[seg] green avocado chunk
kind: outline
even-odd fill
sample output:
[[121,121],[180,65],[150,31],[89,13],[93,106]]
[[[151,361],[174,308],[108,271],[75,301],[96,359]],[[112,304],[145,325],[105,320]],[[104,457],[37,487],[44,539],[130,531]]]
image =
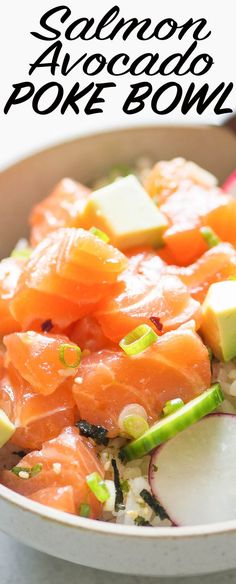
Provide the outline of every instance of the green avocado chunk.
[[210,287],[202,307],[202,323],[201,330],[205,341],[212,350],[215,356],[220,360],[226,362],[236,357],[236,281],[231,280],[214,283]]
[[84,213],[85,218],[88,227],[94,226],[105,232],[109,237],[112,244],[122,250],[137,246],[146,245],[151,245],[158,247],[163,246],[163,234],[168,225],[167,219],[160,211],[148,194],[134,175],[130,175],[115,182],[92,193],[88,200]]
[[0,410],[0,448],[6,444],[15,432],[15,427],[9,419],[5,412],[1,409]]

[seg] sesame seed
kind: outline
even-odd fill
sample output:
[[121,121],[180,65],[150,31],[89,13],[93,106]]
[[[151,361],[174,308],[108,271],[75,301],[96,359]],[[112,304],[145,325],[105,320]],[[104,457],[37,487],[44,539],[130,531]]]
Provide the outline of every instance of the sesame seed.
[[53,463],[52,468],[53,466],[53,472],[54,470],[55,474],[59,474],[61,473],[61,469],[62,467],[61,463]]
[[29,475],[30,476],[28,472],[24,471],[20,471],[18,476],[23,479],[29,479]]
[[83,381],[82,377],[76,377],[74,380],[74,382],[78,384],[82,384],[83,382]]

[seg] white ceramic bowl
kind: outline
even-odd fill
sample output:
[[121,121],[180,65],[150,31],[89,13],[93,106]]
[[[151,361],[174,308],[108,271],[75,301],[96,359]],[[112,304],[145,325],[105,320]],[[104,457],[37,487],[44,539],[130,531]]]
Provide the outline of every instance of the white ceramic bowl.
[[[178,528],[148,528],[116,525],[76,517],[42,506],[19,495],[0,485],[0,528],[23,542],[49,554],[83,565],[123,573],[163,576],[171,575],[176,576],[214,572],[236,567],[236,520],[219,524]],[[119,163],[133,164],[138,156],[148,156],[154,160],[182,156],[195,161],[214,173],[222,180],[236,167],[236,137],[227,129],[205,127],[189,128],[158,127],[124,130],[82,138],[42,152],[0,173],[0,208],[1,256],[6,256],[20,236],[27,234],[27,216],[33,204],[48,193],[54,184],[65,175],[88,183],[101,176],[113,165]]]

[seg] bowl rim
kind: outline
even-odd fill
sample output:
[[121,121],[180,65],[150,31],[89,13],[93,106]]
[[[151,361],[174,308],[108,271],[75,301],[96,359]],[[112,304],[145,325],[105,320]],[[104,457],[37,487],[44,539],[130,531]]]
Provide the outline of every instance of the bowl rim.
[[[125,525],[85,518],[67,513],[48,507],[19,494],[0,484],[0,500],[4,501],[11,506],[34,515],[41,519],[69,528],[79,529],[83,532],[91,532],[99,534],[103,536],[122,536],[126,537],[176,541],[185,539],[215,536],[220,536],[231,533],[236,533],[236,519],[216,523],[190,526],[166,526],[154,527],[147,529],[148,527]],[[158,129],[170,129],[191,131],[195,130],[202,131],[212,129],[223,131],[233,135],[232,129],[224,126],[207,124],[197,124],[183,125],[175,123],[166,125],[144,124],[132,126],[125,126],[105,129],[104,131],[99,131],[90,133],[77,137],[69,137],[62,141],[47,145],[46,148],[40,148],[7,166],[0,171],[0,176],[19,166],[23,163],[32,160],[42,153],[46,153],[59,148],[67,144],[99,137],[103,135],[110,135],[114,133],[123,133],[127,131],[135,132],[135,130],[141,131]]]
[[192,538],[196,538],[214,536],[219,536],[231,533],[236,533],[236,519],[211,524],[188,526],[164,526],[147,528],[142,526],[137,526],[125,525],[85,518],[67,513],[62,511],[45,506],[13,491],[10,488],[0,485],[0,499],[24,512],[32,513],[39,518],[67,528],[79,529],[84,532],[91,532],[106,536],[120,536],[136,538],[145,537],[145,539],[168,540],[182,540]]

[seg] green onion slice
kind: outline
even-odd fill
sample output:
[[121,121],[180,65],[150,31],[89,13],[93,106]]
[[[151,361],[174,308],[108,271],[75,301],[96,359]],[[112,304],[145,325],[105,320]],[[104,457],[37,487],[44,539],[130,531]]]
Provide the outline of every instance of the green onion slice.
[[142,352],[147,348],[153,344],[158,339],[158,335],[154,332],[152,328],[146,324],[142,324],[137,327],[129,333],[120,341],[119,345],[127,355],[136,355]]
[[180,398],[177,398],[167,401],[163,409],[163,412],[165,416],[167,416],[173,413],[179,409],[180,408],[184,406],[184,403],[182,399]]
[[[65,343],[59,346],[59,358],[62,364],[67,367],[72,368],[76,368],[80,365],[82,353],[81,350],[79,346],[67,343]],[[72,349],[76,352],[74,363],[70,363],[67,359],[66,361],[65,355],[66,351]]]
[[43,467],[43,466],[41,463],[37,463],[39,464],[35,464],[31,469],[30,467],[14,466],[11,470],[15,475],[20,476],[18,475],[22,472],[25,472],[29,474],[29,478],[31,478],[35,476],[40,473]]
[[216,383],[209,389],[205,391],[199,396],[192,400],[176,411],[155,424],[142,436],[136,440],[131,442],[120,450],[120,459],[123,461],[129,461],[144,456],[162,443],[174,436],[216,409],[224,400],[224,396],[220,384]]
[[110,238],[109,237],[106,233],[99,229],[95,227],[91,227],[93,228],[90,228],[90,232],[94,235],[96,236],[106,243],[108,243],[110,242]]
[[80,506],[79,511],[79,515],[82,517],[88,518],[90,514],[90,505],[85,503],[82,503]]
[[17,476],[19,476],[20,471],[21,472],[25,472],[29,474],[29,477],[31,473],[31,469],[30,467],[14,466],[11,470],[11,472]]
[[138,438],[144,434],[149,428],[148,422],[147,422],[145,418],[139,415],[132,414],[127,416],[123,419],[122,425],[124,430],[127,434],[133,438]]
[[104,503],[110,496],[109,490],[108,489],[104,481],[101,476],[96,472],[94,472],[89,475],[86,478],[87,485],[88,485],[90,489],[96,497],[101,503]]
[[28,247],[28,248],[17,249],[17,248],[12,251],[11,256],[12,257],[18,259],[29,259],[32,253],[32,249]]
[[42,471],[42,467],[43,467],[42,463],[37,463],[39,464],[35,464],[31,469],[30,476],[33,477],[37,475]]
[[211,227],[207,226],[204,226],[200,228],[200,231],[202,235],[204,240],[208,246],[210,248],[211,248],[218,245],[220,242],[221,241]]

